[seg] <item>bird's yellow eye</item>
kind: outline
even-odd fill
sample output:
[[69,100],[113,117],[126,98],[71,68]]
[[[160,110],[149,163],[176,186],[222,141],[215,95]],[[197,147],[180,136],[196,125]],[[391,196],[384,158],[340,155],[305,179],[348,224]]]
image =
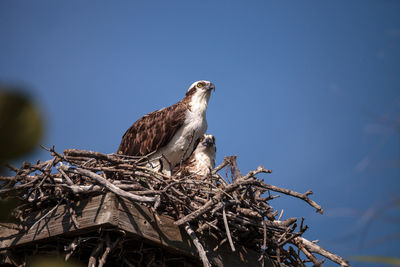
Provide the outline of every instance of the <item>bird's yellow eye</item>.
[[201,88],[205,85],[202,83],[198,83],[197,86],[199,88]]

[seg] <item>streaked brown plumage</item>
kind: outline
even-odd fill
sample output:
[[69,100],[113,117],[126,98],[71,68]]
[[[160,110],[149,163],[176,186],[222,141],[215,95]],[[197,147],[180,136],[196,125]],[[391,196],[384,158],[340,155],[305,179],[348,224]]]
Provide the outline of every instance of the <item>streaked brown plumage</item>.
[[166,145],[172,138],[175,133],[183,124],[185,120],[185,113],[188,108],[190,108],[190,100],[196,88],[191,88],[186,94],[184,99],[169,107],[152,112],[144,116],[138,120],[125,132],[118,150],[119,154],[135,156],[144,156]]
[[[185,115],[186,107],[185,103],[179,102],[174,105],[164,109],[156,111],[144,116],[134,123],[126,132],[123,137],[117,153],[126,155],[139,156],[144,156],[164,146],[170,141],[177,130],[182,126],[185,119]],[[161,132],[165,134],[156,134]]]
[[162,171],[163,165],[169,165],[166,171],[169,172],[178,163],[183,161],[192,153],[196,139],[203,135],[207,128],[206,115],[206,111],[208,102],[212,89],[215,89],[214,85],[206,80],[193,83],[182,100],[169,107],[155,111],[144,116],[138,120],[125,132],[117,152],[121,154],[133,156],[144,156],[156,151],[155,155],[150,156],[151,167]]

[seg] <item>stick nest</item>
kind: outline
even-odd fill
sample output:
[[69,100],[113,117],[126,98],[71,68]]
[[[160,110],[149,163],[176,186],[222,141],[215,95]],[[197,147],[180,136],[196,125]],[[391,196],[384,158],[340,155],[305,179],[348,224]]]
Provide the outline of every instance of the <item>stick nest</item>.
[[[271,201],[280,196],[271,194],[276,192],[303,200],[322,215],[323,209],[318,204],[309,198],[313,191],[301,193],[268,184],[255,176],[272,172],[261,167],[242,176],[236,163],[236,157],[226,157],[223,163],[214,169],[210,175],[206,177],[191,175],[180,177],[161,174],[146,167],[146,157],[133,157],[72,149],[65,150],[63,154],[56,152],[54,148],[47,149],[51,153],[52,159],[34,164],[24,163],[20,169],[10,166],[16,174],[10,177],[0,177],[3,182],[0,192],[0,199],[16,194],[23,203],[13,212],[13,217],[23,226],[25,231],[34,227],[24,225],[24,214],[51,207],[56,207],[62,203],[71,202],[89,196],[103,194],[110,192],[134,202],[148,206],[157,215],[169,215],[175,219],[175,224],[180,226],[187,232],[197,249],[204,266],[211,266],[202,244],[203,237],[212,235],[219,243],[215,250],[224,243],[228,242],[233,252],[236,245],[243,245],[258,252],[262,263],[265,256],[289,266],[306,266],[310,264],[321,267],[325,259],[319,260],[316,254],[344,266],[350,266],[344,259],[322,248],[314,242],[309,241],[302,236],[309,226],[303,224],[304,219],[290,218],[282,221],[277,211],[270,206]],[[49,212],[36,223],[48,216]],[[223,177],[219,172],[225,170]]]

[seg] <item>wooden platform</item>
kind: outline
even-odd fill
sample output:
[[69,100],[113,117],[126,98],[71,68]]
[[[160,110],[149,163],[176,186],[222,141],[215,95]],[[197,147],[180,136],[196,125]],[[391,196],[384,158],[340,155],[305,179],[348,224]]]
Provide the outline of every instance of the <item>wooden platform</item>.
[[[190,239],[184,230],[173,224],[173,219],[167,216],[160,216],[160,224],[156,219],[153,214],[148,208],[117,197],[113,193],[97,196],[77,202],[74,208],[77,214],[78,227],[72,222],[68,207],[62,204],[53,210],[49,209],[33,214],[29,214],[29,222],[32,225],[49,212],[49,215],[31,228],[28,232],[21,234],[17,231],[0,225],[0,251],[5,251],[9,249],[17,249],[20,247],[40,241],[45,242],[56,237],[70,236],[76,236],[98,230],[99,227],[108,228],[115,228],[123,230],[129,235],[178,254],[194,258],[200,263],[196,250]],[[233,253],[226,243],[216,251],[212,251],[216,244],[211,239],[205,247],[209,259],[212,264],[216,266],[261,266],[256,252],[249,250],[244,247],[236,247],[237,251]],[[267,259],[263,266],[279,266],[279,264]]]

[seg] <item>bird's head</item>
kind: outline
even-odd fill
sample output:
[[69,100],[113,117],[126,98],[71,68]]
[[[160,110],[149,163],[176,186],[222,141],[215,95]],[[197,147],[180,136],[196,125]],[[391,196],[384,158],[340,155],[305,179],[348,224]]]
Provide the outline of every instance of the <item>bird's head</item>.
[[215,90],[215,85],[209,81],[201,80],[193,83],[189,88],[186,94],[186,96],[193,95],[198,95],[210,96],[212,90],[216,91]]
[[201,151],[211,151],[215,153],[216,151],[215,141],[215,137],[213,135],[209,134],[204,134],[199,140],[198,149]]
[[204,115],[206,111],[208,102],[211,94],[212,89],[213,90],[215,91],[215,87],[214,84],[208,81],[201,80],[194,83],[190,86],[186,94],[185,98],[186,100],[189,104],[189,108],[192,112],[202,114]]

